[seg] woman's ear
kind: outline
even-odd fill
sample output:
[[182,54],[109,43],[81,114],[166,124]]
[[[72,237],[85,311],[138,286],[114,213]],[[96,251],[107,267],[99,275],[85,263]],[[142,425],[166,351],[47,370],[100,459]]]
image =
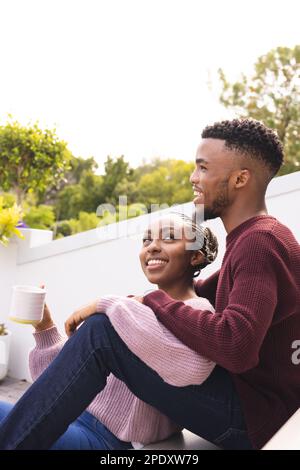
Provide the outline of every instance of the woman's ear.
[[193,266],[197,266],[203,263],[203,262],[205,258],[203,253],[199,250],[195,251],[194,251],[191,258],[191,265]]

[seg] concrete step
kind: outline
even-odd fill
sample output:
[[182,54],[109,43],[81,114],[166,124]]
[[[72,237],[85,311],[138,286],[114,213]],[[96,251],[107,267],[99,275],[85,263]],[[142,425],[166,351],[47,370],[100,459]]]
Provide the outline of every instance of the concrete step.
[[143,452],[145,450],[219,450],[219,448],[213,444],[185,429],[182,432],[175,435],[170,438],[160,442],[151,444],[146,446],[142,448]]
[[23,380],[14,379],[9,377],[5,377],[4,379],[0,381],[0,401],[3,401],[11,403],[15,403],[23,394],[30,385],[27,381]]
[[300,450],[300,409],[298,409],[292,416],[280,429],[268,442],[261,450]]

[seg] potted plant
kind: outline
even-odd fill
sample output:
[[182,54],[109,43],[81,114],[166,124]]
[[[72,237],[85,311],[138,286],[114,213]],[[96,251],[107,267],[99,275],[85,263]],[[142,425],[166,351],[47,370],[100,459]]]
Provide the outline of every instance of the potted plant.
[[17,226],[22,216],[22,211],[20,207],[15,204],[11,207],[5,207],[4,202],[4,198],[0,196],[0,243],[5,246],[7,246],[11,237],[16,235],[20,238],[25,238],[20,231],[16,226]]
[[10,331],[6,329],[5,325],[2,323],[0,325],[0,380],[2,380],[7,374],[8,368],[9,356],[11,337],[11,333]]

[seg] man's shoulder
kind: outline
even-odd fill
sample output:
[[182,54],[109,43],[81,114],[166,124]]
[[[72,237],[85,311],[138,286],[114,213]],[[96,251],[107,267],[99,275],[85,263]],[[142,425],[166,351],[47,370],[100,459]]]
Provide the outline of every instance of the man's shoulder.
[[274,265],[274,269],[278,262],[281,266],[286,265],[290,267],[294,264],[297,259],[300,263],[300,246],[292,232],[289,228],[273,217],[267,220],[259,221],[246,229],[236,240],[235,244],[228,253],[228,257],[231,261],[230,265],[237,268],[240,264],[254,266],[255,262],[264,265]]
[[297,242],[293,233],[289,228],[274,217],[269,216],[265,218],[257,220],[254,224],[250,226],[242,233],[238,239],[238,245],[242,244],[245,245],[249,244],[253,244],[254,241],[258,243],[258,249],[262,246],[269,247],[270,249],[275,246],[281,246],[287,250],[290,243],[295,244],[299,246],[298,242]]

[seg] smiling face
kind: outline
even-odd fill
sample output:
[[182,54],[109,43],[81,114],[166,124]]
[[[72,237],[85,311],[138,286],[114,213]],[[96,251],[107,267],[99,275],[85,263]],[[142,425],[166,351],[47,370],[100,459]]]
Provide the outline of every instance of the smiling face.
[[187,249],[188,244],[192,241],[190,238],[190,231],[186,228],[185,223],[180,217],[172,215],[154,222],[150,226],[143,236],[143,245],[140,254],[140,260],[143,271],[150,283],[158,284],[159,288],[165,289],[175,283],[188,285],[192,283],[195,267],[203,261],[204,257],[202,253],[198,251],[192,251]]
[[203,139],[197,151],[196,158],[196,166],[194,171],[191,176],[190,180],[193,186],[195,198],[193,202],[196,205],[203,205],[204,211],[204,220],[213,219],[222,215],[231,204],[233,195],[230,182],[236,171],[240,171],[240,160],[225,148],[223,140],[207,138]]

